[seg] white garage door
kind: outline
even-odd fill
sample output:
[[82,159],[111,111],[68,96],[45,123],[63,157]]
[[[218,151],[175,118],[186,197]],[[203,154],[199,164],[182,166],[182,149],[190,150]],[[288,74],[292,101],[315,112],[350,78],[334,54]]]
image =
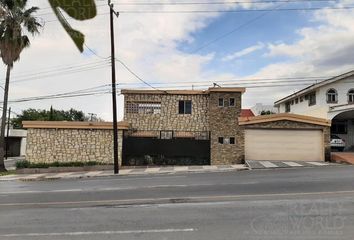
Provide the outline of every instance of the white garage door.
[[323,135],[321,130],[278,130],[274,129],[270,130],[266,129],[246,129],[245,134],[245,156],[246,160],[263,160],[296,161],[324,161]]

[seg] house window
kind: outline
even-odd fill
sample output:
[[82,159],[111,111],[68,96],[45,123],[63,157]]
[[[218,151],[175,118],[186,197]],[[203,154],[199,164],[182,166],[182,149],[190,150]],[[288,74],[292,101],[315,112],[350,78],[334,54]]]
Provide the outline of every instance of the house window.
[[300,98],[300,102],[303,102],[304,101],[304,97],[302,95]]
[[349,90],[348,95],[348,103],[350,104],[354,104],[354,89],[350,89],[352,90]]
[[295,104],[298,104],[299,100],[297,97],[295,100]]
[[337,103],[338,97],[337,91],[334,89],[329,89],[327,92],[327,103]]
[[229,106],[235,106],[235,98],[230,98],[229,101]]
[[309,102],[309,106],[317,105],[316,104],[316,93],[314,92],[310,93],[308,96]]
[[234,137],[230,137],[229,143],[231,144],[235,144],[235,138]]
[[126,105],[126,113],[145,114],[160,114],[161,112],[161,103],[159,102],[127,102]]
[[218,137],[218,143],[220,144],[224,144],[224,138],[222,137]]
[[285,105],[285,112],[290,112],[291,110],[291,106],[290,102],[286,102]]
[[218,106],[220,107],[224,107],[224,99],[223,98],[219,98],[218,101]]
[[348,131],[347,130],[348,126],[347,128],[347,121],[333,121],[332,124],[331,129],[331,133],[334,134],[347,134]]
[[191,114],[192,112],[192,101],[190,100],[181,100],[183,101],[179,101],[179,114]]

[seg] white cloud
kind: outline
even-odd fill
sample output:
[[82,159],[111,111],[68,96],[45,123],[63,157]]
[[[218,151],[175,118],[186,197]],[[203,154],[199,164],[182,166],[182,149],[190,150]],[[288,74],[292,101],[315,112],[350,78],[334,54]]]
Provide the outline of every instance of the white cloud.
[[228,55],[223,58],[222,57],[222,61],[230,61],[247,55],[262,49],[266,46],[262,43],[258,43],[258,44],[248,47],[232,54]]

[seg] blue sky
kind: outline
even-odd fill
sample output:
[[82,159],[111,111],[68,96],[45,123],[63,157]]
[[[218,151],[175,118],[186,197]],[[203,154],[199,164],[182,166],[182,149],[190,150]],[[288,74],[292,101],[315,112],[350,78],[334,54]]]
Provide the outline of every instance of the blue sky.
[[[354,9],[341,10],[325,9],[329,7],[354,6],[354,0],[339,0],[316,3],[282,3],[281,8],[297,8],[322,7],[316,11],[288,11],[228,13],[217,12],[207,13],[169,13],[150,14],[122,13],[115,25],[117,57],[142,79],[157,88],[196,88],[205,89],[217,81],[220,85],[229,86],[242,86],[243,81],[231,81],[235,79],[248,79],[254,83],[264,78],[279,79],[318,76],[332,76],[354,69],[354,60],[352,56],[354,51]],[[73,27],[82,31],[86,36],[86,43],[96,54],[92,54],[87,48],[84,54],[79,53],[50,10],[46,0],[30,0],[28,4],[42,7],[37,16],[46,24],[40,35],[30,39],[33,45],[22,53],[20,61],[14,65],[9,99],[14,99],[60,93],[105,85],[110,83],[110,73],[109,62],[103,58],[110,56],[108,9],[104,1],[98,1],[98,16],[93,20],[80,22],[67,18]],[[111,120],[111,103],[109,93],[99,95],[65,99],[53,99],[9,104],[18,112],[27,108],[48,108],[67,109],[71,107],[95,114],[106,120]],[[272,9],[280,3],[260,5],[251,0],[242,0],[248,4],[168,6],[163,4],[151,7],[138,5],[125,6],[115,5],[116,10],[125,11],[218,10],[233,10]],[[243,97],[243,108],[250,107],[257,103],[272,104],[278,99],[301,88],[290,82],[281,86],[273,86],[248,88]],[[124,84],[118,88],[149,88],[117,62],[117,81]],[[265,15],[222,39],[199,50],[194,50],[261,15]],[[123,118],[123,97],[119,96],[119,118]],[[0,73],[5,76],[5,67],[2,67]],[[43,71],[49,72],[49,76],[44,76]],[[168,1],[156,0],[155,2],[165,3]],[[195,0],[194,2],[206,2],[206,0]],[[123,2],[137,2],[131,0]]]

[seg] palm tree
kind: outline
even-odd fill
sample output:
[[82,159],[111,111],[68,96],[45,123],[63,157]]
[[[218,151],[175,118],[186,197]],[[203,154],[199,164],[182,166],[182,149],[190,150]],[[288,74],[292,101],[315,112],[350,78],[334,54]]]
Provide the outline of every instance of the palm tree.
[[2,112],[0,138],[0,171],[6,171],[4,164],[4,156],[6,115],[7,111],[9,87],[10,73],[15,61],[19,60],[22,50],[30,45],[30,41],[26,33],[33,35],[37,34],[42,26],[33,15],[39,8],[37,7],[26,8],[27,0],[0,0],[0,55],[7,68]]

